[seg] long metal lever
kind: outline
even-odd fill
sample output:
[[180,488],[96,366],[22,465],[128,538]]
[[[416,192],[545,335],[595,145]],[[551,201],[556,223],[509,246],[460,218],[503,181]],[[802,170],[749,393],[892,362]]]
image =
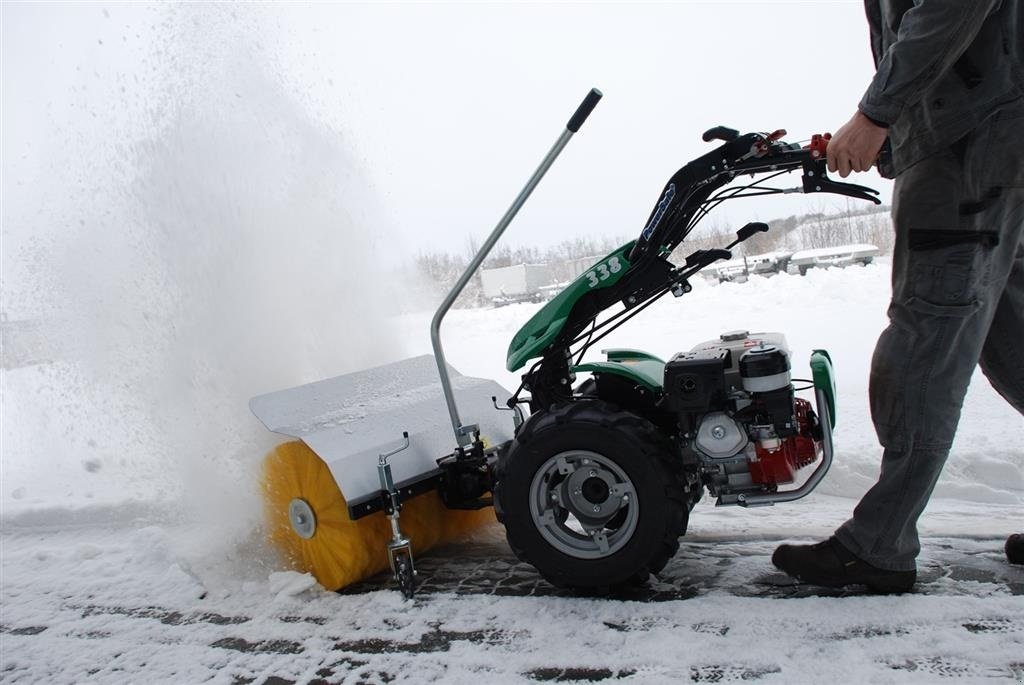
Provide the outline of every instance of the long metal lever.
[[603,95],[598,89],[593,88],[584,99],[551,149],[473,258],[452,289],[444,299],[433,317],[431,325],[431,341],[445,398],[457,444],[461,447],[469,446],[479,429],[477,425],[463,425],[459,416],[440,336],[440,325],[445,316],[474,274],[570,139],[577,132]]

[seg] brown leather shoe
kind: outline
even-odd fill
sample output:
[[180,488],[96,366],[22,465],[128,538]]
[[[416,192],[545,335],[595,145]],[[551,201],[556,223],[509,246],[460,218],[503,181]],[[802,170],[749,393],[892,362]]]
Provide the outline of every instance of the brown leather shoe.
[[825,541],[812,545],[780,545],[774,553],[771,561],[779,569],[805,583],[828,587],[842,587],[850,585],[864,585],[874,592],[887,594],[908,592],[912,589],[916,580],[916,571],[893,571],[877,568],[858,558],[838,542],[834,536]]
[[1005,545],[1005,552],[1009,563],[1016,564],[1024,564],[1024,533],[1017,533],[1009,536]]

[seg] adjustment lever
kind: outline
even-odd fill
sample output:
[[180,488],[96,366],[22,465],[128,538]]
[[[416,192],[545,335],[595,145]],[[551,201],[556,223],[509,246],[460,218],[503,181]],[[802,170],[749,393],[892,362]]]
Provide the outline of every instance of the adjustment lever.
[[685,264],[686,269],[696,266],[703,267],[719,260],[727,260],[732,258],[732,254],[730,250],[726,249],[710,249],[706,250],[698,250],[686,257]]
[[389,458],[410,447],[409,432],[403,432],[403,444],[396,449],[379,455],[378,466],[378,475],[385,506],[385,512],[391,524],[392,538],[386,548],[393,576],[405,598],[412,598],[415,590],[415,570],[411,542],[401,532],[399,522],[402,505],[397,488],[394,482]]
[[757,233],[762,232],[767,232],[769,228],[768,224],[761,222],[750,222],[744,226],[736,233],[737,239],[724,248],[729,250],[739,243],[748,239]]
[[713,140],[721,140],[727,142],[731,142],[737,139],[740,134],[737,130],[723,126],[716,126],[704,132],[702,138],[704,142],[709,142]]

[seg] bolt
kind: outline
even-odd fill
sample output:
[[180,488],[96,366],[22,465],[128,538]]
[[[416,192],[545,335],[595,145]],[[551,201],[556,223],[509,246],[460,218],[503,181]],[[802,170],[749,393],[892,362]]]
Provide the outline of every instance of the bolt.
[[578,488],[574,490],[573,493],[576,496],[580,496],[581,494],[581,489],[578,489]]
[[581,463],[584,465],[589,465],[589,459],[584,458]]
[[601,511],[601,507],[598,505],[594,505],[593,507],[593,511],[594,513],[598,513]]
[[596,477],[597,475],[597,474],[596,470],[592,470],[594,469],[590,470],[588,475],[591,477]]
[[625,505],[626,504],[629,502],[629,498],[630,499],[628,494],[625,494],[624,496],[623,494],[622,501]]
[[298,524],[302,525],[306,523],[306,518],[304,515],[300,514],[296,517]]
[[726,435],[726,430],[722,425],[717,425],[712,428],[711,433],[712,437],[716,439],[723,439]]
[[820,186],[816,186],[816,191],[821,191],[821,187]]

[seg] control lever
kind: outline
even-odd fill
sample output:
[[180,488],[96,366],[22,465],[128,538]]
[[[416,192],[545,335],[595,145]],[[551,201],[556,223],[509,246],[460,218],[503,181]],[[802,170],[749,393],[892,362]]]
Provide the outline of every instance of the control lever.
[[685,267],[688,269],[697,266],[701,268],[719,260],[727,260],[732,258],[732,252],[728,249],[711,249],[705,250],[701,249],[694,252],[687,256],[685,262]]
[[869,187],[853,184],[833,181],[828,178],[824,170],[825,166],[823,161],[821,164],[822,170],[806,169],[802,178],[803,184],[803,192],[808,193],[820,192],[837,194],[859,199],[868,200],[876,204],[881,204],[881,200],[877,196],[880,192]]
[[832,137],[830,133],[813,135],[810,143],[805,149],[810,151],[811,161],[803,163],[804,172],[802,179],[804,193],[823,192],[837,194],[860,199],[872,201],[876,204],[881,204],[881,200],[876,196],[880,193],[872,188],[855,184],[833,181],[827,177],[827,148]]
[[737,130],[723,126],[716,126],[704,132],[702,138],[704,142],[709,142],[713,140],[721,140],[727,142],[731,142],[737,139],[740,134]]
[[757,233],[763,232],[767,232],[769,228],[768,224],[761,222],[750,222],[743,227],[736,233],[737,239],[728,245],[724,249],[729,250],[739,243],[748,239]]

